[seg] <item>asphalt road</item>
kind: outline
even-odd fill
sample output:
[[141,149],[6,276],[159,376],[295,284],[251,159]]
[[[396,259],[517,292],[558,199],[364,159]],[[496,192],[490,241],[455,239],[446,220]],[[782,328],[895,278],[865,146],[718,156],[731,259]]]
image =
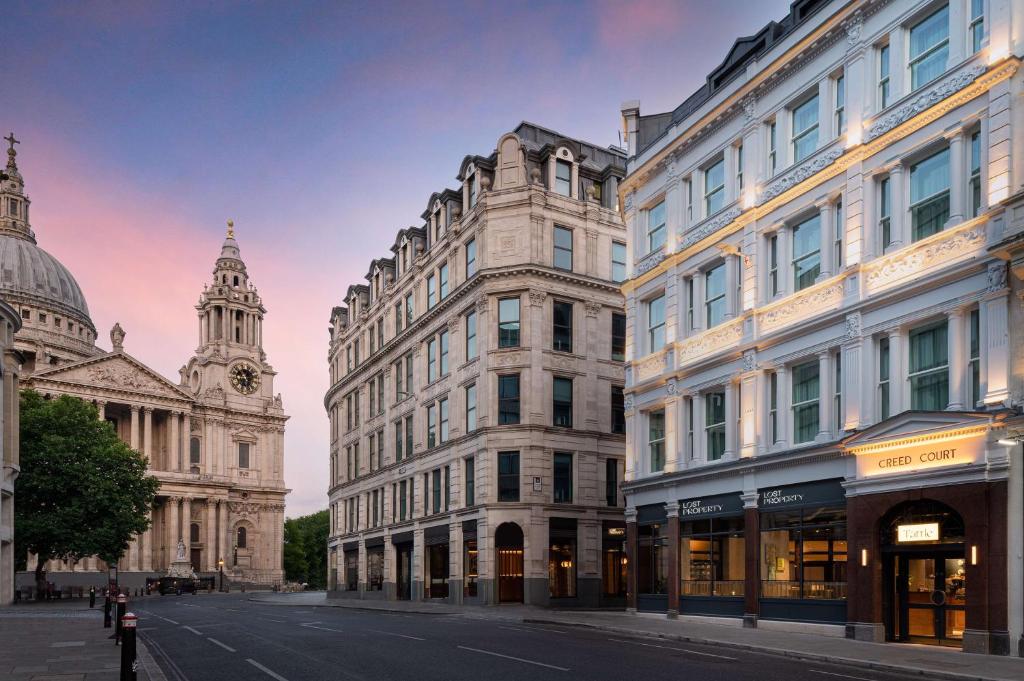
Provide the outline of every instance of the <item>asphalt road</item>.
[[307,681],[340,680],[493,681],[647,681],[712,680],[744,681],[845,680],[873,681],[922,680],[922,675],[901,676],[721,647],[622,636],[595,631],[505,621],[474,612],[461,615],[424,615],[271,605],[248,601],[244,594],[156,596],[134,601],[131,608],[139,615],[140,634],[170,681]]

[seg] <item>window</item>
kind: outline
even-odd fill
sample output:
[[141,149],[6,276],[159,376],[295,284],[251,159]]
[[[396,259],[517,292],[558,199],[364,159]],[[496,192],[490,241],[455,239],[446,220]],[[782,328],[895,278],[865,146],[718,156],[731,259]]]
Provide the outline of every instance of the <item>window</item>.
[[773,177],[777,171],[778,166],[777,149],[777,125],[775,120],[768,123],[768,151],[767,155],[768,165],[768,177]]
[[434,447],[437,443],[437,404],[432,404],[427,407],[427,448],[430,449]]
[[498,502],[518,502],[520,498],[519,463],[519,452],[498,452]]
[[820,395],[819,362],[815,360],[792,368],[792,403],[794,430],[794,443],[801,443],[813,441],[819,430],[819,399]]
[[834,231],[833,246],[833,265],[836,272],[842,270],[843,266],[843,234],[845,226],[843,206],[841,197],[834,205],[834,212],[833,227]]
[[833,393],[833,415],[834,419],[833,430],[836,433],[842,433],[844,430],[845,421],[843,413],[842,388],[842,355],[841,351],[837,351],[832,357],[834,370]]
[[245,527],[238,527],[236,533],[236,547],[244,549],[247,548],[247,532]]
[[768,238],[769,252],[769,265],[768,270],[769,288],[770,296],[774,297],[778,295],[780,291],[778,247],[778,234],[773,234]]
[[520,420],[520,374],[511,375],[503,375],[498,377],[498,396],[499,408],[498,421],[499,425],[519,424]]
[[971,0],[970,5],[970,20],[968,28],[971,53],[976,53],[981,49],[982,41],[984,34],[984,0]]
[[377,343],[378,349],[383,348],[385,343],[384,338],[384,320],[383,316],[376,321]]
[[945,410],[948,405],[948,390],[949,386],[947,324],[942,323],[911,331],[909,338],[910,359],[909,364],[909,375],[911,394],[911,408],[917,410]]
[[241,469],[248,469],[250,466],[250,443],[246,442],[240,442],[238,445],[238,467]]
[[403,445],[402,424],[401,420],[394,422],[395,450],[396,463],[402,461],[403,457]]
[[841,73],[834,81],[834,115],[835,135],[837,136],[843,132],[846,128],[845,109],[845,77]]
[[405,397],[411,396],[414,387],[413,384],[413,356],[411,352],[405,356],[405,381],[406,393]]
[[680,560],[681,596],[709,597],[718,596],[739,597],[744,595],[745,556],[744,517],[718,517],[680,522]]
[[405,455],[407,459],[413,455],[413,429],[414,423],[413,416],[410,415],[405,418]]
[[467,458],[465,461],[465,482],[464,486],[465,492],[465,505],[468,507],[475,505],[475,462],[473,458]]
[[395,336],[399,335],[403,328],[403,324],[402,303],[395,304]]
[[643,594],[667,594],[668,556],[668,548],[666,544],[666,532],[660,524],[646,524],[638,526],[638,545],[636,571],[637,575],[637,592]]
[[725,267],[724,263],[705,272],[705,294],[706,328],[710,328],[719,324],[724,321],[726,309],[726,286]]
[[938,77],[946,70],[949,39],[949,13],[948,6],[944,6],[911,28],[909,35],[909,64],[911,76],[911,90],[915,90]]
[[476,325],[477,315],[474,310],[465,316],[466,332],[466,361],[474,359],[478,356],[477,351],[477,332]]
[[406,326],[408,326],[412,324],[414,316],[413,293],[408,293],[405,298]]
[[737,193],[743,189],[743,145],[741,143],[736,146],[736,177]]
[[820,273],[820,248],[821,244],[820,227],[820,215],[816,215],[793,228],[793,257],[794,291],[798,291],[813,285]]
[[441,483],[442,479],[441,474],[441,469],[436,469],[431,472],[432,485],[431,486],[432,495],[431,493],[432,509],[433,513],[439,513],[441,510],[441,491],[442,487]]
[[498,348],[518,347],[520,343],[520,298],[515,298],[504,298],[499,300],[498,309],[499,322],[498,327]]
[[779,389],[777,372],[772,372],[769,377],[769,433],[771,445],[779,442],[778,401],[778,393]]
[[693,182],[692,177],[685,181],[686,193],[686,218],[688,224],[692,223],[693,217]]
[[572,454],[567,452],[555,452],[553,455],[553,503],[572,503],[573,499],[573,469]]
[[573,383],[572,379],[560,377],[555,377],[553,380],[553,425],[557,427],[562,427],[571,428],[573,425]]
[[573,304],[567,302],[555,301],[552,306],[553,318],[553,342],[552,349],[557,352],[562,352],[571,353],[573,349]]
[[440,375],[444,376],[449,373],[449,332],[446,330],[441,332],[439,337],[440,365]]
[[625,243],[612,241],[612,251],[611,255],[612,261],[611,273],[612,281],[617,282],[623,282],[626,278],[626,266],[627,248]]
[[405,479],[398,483],[398,507],[399,521],[406,521],[408,512],[407,497],[407,487],[408,483]]
[[879,194],[880,218],[879,222],[883,251],[891,245],[892,241],[891,210],[892,205],[891,200],[891,181],[888,176],[881,179],[879,187]]
[[573,267],[573,235],[572,231],[563,227],[555,226],[553,232],[553,266],[558,269],[572,271]]
[[368,386],[369,408],[369,414],[371,417],[376,414],[376,393],[375,388],[376,376],[370,379]]
[[449,292],[449,267],[447,263],[445,263],[438,269],[439,289],[440,300],[442,300],[448,296]]
[[427,349],[428,373],[428,384],[433,382],[438,378],[437,365],[437,338],[431,338],[428,342]]
[[477,199],[477,178],[475,172],[468,180],[467,184],[468,194],[468,204],[471,209],[476,205]]
[[427,304],[428,310],[433,308],[438,303],[437,290],[437,279],[434,274],[430,274],[427,279]]
[[571,196],[571,172],[572,168],[570,163],[562,160],[556,160],[556,166],[555,189],[556,193],[566,196]]
[[465,388],[466,406],[466,431],[471,432],[477,429],[477,410],[476,387],[474,383]]
[[707,461],[713,461],[721,459],[725,452],[725,437],[726,421],[725,392],[711,392],[704,395],[705,415],[705,432]]
[[692,460],[696,458],[696,452],[694,447],[695,443],[694,437],[695,419],[694,400],[690,397],[684,398],[686,421],[685,425],[686,429],[686,449],[689,453],[689,458]]
[[975,131],[971,136],[970,147],[971,158],[969,190],[970,192],[971,210],[970,217],[977,217],[981,212],[982,201],[981,188],[981,155],[980,132]]
[[719,211],[724,206],[725,196],[725,182],[724,159],[720,159],[709,167],[704,171],[704,193],[705,215],[709,216]]
[[195,437],[190,437],[190,446],[189,461],[191,465],[196,465],[201,463],[201,442],[199,438]]
[[665,202],[661,201],[652,207],[647,212],[647,238],[648,252],[653,252],[662,249],[666,241],[666,209]]
[[878,87],[879,109],[885,109],[890,103],[890,46],[887,44],[882,46],[878,50]]
[[890,344],[888,338],[880,338],[879,343],[878,372],[879,392],[880,418],[884,420],[891,415],[890,352]]
[[194,544],[200,542],[200,525],[197,523],[190,523],[190,529],[189,534],[190,542]]
[[476,244],[475,238],[467,242],[465,248],[466,277],[467,279],[473,276],[477,272],[476,253]]
[[792,139],[794,162],[798,162],[809,156],[818,148],[819,109],[817,94],[793,109],[792,114]]
[[969,392],[970,402],[967,406],[969,410],[976,408],[981,399],[980,366],[980,315],[978,309],[973,309],[969,315],[969,373],[970,387]]
[[648,446],[650,465],[650,471],[654,473],[663,471],[665,466],[665,410],[652,411],[648,415]]
[[618,460],[613,458],[607,458],[605,466],[606,470],[605,477],[605,485],[606,505],[612,507],[618,506]]
[[649,301],[647,305],[648,337],[648,352],[654,352],[661,349],[665,344],[665,296],[662,295]]
[[622,386],[611,386],[611,433],[621,434],[625,433],[624,400],[624,390]]
[[949,152],[947,148],[911,166],[911,188],[910,192],[913,239],[915,241],[937,233],[942,230],[949,217],[950,202],[949,195],[950,180],[949,171]]
[[814,507],[761,514],[761,565],[769,567],[762,575],[762,598],[846,599],[847,564],[846,513],[845,508]]
[[449,425],[450,421],[449,416],[449,402],[447,398],[442,398],[439,402],[440,425],[439,436],[439,442],[442,443],[447,442],[449,438]]
[[612,313],[611,340],[611,359],[614,361],[625,361],[626,334],[626,316],[619,313]]

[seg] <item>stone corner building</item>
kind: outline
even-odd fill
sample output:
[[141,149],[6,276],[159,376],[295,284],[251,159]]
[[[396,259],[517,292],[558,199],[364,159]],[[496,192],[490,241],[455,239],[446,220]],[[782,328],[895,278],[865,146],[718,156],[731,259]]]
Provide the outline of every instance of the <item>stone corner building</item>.
[[432,194],[421,217],[423,224],[398,231],[389,256],[370,262],[365,284],[352,285],[331,316],[329,363],[331,386],[324,399],[331,425],[329,587],[331,597],[445,600],[452,603],[623,604],[625,592],[621,482],[624,454],[622,395],[625,316],[618,282],[624,277],[625,233],[616,207],[617,183],[623,173],[623,152],[574,140],[525,122],[501,138],[490,156],[466,156],[458,172],[459,187]]
[[21,329],[20,314],[6,302],[0,298],[0,463],[2,467],[0,471],[0,607],[13,601],[15,556],[13,539],[14,486],[19,472],[19,387],[21,364],[21,355],[14,348],[14,336]]
[[[197,304],[198,346],[175,382],[167,379],[124,350],[125,333],[117,323],[110,333],[112,352],[95,347],[97,336],[83,293],[69,270],[38,245],[29,223],[29,202],[16,162],[13,135],[8,152],[7,179],[0,184],[0,295],[18,314],[22,328],[14,335],[14,347],[22,356],[21,383],[47,396],[72,395],[96,404],[101,418],[111,423],[121,438],[150,459],[150,473],[161,481],[151,528],[135,539],[117,565],[121,583],[133,588],[167,571],[180,538],[197,573],[214,574],[223,558],[226,576],[233,581],[266,585],[281,583],[284,499],[283,452],[285,417],[280,396],[273,393],[274,374],[262,347],[263,304],[256,288],[251,284],[230,224],[227,237]],[[48,580],[60,586],[102,583],[107,566],[95,557],[72,564],[53,561],[47,566]],[[7,493],[4,487],[4,513],[7,517]],[[34,557],[29,556],[29,571],[35,569]]]

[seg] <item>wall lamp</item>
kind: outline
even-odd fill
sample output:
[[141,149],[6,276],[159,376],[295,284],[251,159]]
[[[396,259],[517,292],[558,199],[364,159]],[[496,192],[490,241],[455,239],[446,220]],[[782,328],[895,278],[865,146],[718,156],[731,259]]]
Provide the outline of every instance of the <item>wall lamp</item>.
[[868,567],[868,548],[861,548],[861,567]]

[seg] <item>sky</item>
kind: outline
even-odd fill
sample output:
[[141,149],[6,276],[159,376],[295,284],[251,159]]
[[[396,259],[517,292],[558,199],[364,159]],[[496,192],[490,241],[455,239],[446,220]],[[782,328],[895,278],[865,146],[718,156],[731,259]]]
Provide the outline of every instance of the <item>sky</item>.
[[524,119],[600,145],[619,144],[621,102],[639,98],[643,114],[670,110],[703,84],[706,74],[723,60],[734,40],[786,15],[789,3],[778,0],[467,2],[66,2],[6,0],[0,130],[15,132],[38,244],[67,265],[84,291],[104,350],[115,320],[126,330],[125,350],[173,381],[194,350],[197,337],[195,305],[219,253],[227,219],[233,219],[243,258],[267,308],[263,343],[289,419],[285,439],[286,516],[292,517],[326,508],[329,447],[323,397],[328,385],[328,317],[350,284],[363,282],[371,259],[388,255],[397,230],[417,224],[431,193],[452,186],[465,154],[490,155],[499,137]]

